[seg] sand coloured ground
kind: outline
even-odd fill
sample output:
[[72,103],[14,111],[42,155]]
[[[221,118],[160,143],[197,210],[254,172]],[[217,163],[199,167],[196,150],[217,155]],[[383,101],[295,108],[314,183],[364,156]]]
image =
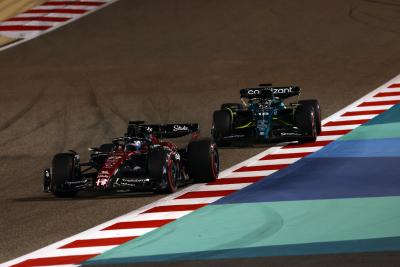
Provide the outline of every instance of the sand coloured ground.
[[[0,21],[3,21],[27,10],[41,4],[45,2],[45,0],[0,0]],[[14,41],[14,39],[12,38],[7,37],[3,36],[0,33],[0,47]]]

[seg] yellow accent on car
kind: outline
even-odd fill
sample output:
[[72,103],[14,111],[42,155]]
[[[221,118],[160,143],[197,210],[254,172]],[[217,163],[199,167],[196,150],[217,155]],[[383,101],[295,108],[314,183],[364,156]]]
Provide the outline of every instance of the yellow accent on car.
[[246,128],[252,126],[253,122],[250,122],[246,124],[235,128],[236,129],[241,129]]
[[226,106],[227,111],[228,109],[231,115],[232,120],[233,119],[234,113],[232,109],[227,107]]

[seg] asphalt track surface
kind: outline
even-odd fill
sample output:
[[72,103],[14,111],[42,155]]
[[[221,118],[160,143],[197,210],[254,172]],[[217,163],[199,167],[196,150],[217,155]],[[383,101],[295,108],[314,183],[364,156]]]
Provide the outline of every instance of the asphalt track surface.
[[[46,35],[0,53],[0,211],[0,262],[6,261],[87,229],[100,223],[152,202],[161,197],[150,194],[137,194],[106,196],[81,195],[75,199],[57,199],[41,192],[42,168],[48,166],[54,153],[74,149],[87,155],[86,148],[100,144],[123,133],[129,119],[143,119],[150,122],[194,121],[199,122],[206,136],[209,132],[212,113],[223,102],[238,101],[238,88],[269,82],[280,85],[297,84],[304,88],[302,98],[318,98],[323,108],[323,117],[330,115],[398,74],[400,69],[400,1],[389,0],[381,1],[238,1],[144,1],[122,0],[117,3]],[[278,264],[282,266],[326,266],[349,259],[343,266],[367,265],[400,259],[399,253],[370,253],[366,254],[263,258],[235,261],[235,266]],[[257,148],[235,148],[221,150],[222,168],[226,168],[265,149]],[[225,260],[206,263],[230,265],[234,263]],[[191,262],[178,264],[184,266],[196,266]]]

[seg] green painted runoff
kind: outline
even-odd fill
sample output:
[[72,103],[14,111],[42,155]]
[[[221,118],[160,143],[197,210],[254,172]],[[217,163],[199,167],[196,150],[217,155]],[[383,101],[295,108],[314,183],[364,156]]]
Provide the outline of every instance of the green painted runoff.
[[379,238],[400,236],[400,213],[398,212],[400,204],[400,197],[381,197],[377,198],[362,198],[276,202],[217,205],[209,205],[163,227],[111,250],[93,259],[94,261],[99,260],[167,254],[219,250],[226,249],[260,247],[290,244],[304,244],[318,242],[327,242]]

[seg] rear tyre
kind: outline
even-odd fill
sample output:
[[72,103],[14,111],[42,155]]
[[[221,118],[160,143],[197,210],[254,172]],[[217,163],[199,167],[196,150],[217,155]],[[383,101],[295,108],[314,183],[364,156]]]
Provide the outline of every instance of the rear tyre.
[[72,197],[76,195],[77,191],[70,188],[70,186],[66,184],[67,181],[71,181],[76,180],[76,169],[75,158],[74,154],[68,153],[61,153],[55,155],[52,162],[51,187],[53,194],[57,197]]
[[156,181],[157,185],[154,189],[154,193],[161,194],[168,194],[173,193],[177,191],[177,181],[180,175],[179,166],[176,161],[172,158],[170,152],[163,150],[156,150],[149,153],[148,166],[148,173],[151,180]]
[[312,99],[309,100],[303,100],[299,101],[299,105],[300,104],[303,106],[311,106],[314,108],[315,116],[314,116],[318,136],[320,134],[322,130],[321,119],[321,111],[320,106],[318,100]]
[[218,110],[220,111],[215,111],[213,115],[213,121],[212,134],[215,141],[218,146],[229,146],[231,142],[224,140],[224,136],[226,136],[230,134],[232,130],[232,117],[229,111],[225,110]]
[[241,110],[243,109],[243,105],[239,103],[223,103],[220,108],[222,110],[227,109],[231,109],[232,111]]
[[304,134],[298,141],[301,143],[311,142],[315,142],[317,137],[317,129],[315,121],[315,114],[314,109],[312,106],[302,105],[296,109],[295,117],[295,121],[298,128],[304,132]]
[[189,143],[187,153],[187,168],[189,176],[196,183],[205,183],[214,181],[217,179],[219,172],[219,156],[216,144],[209,138],[193,141]]

